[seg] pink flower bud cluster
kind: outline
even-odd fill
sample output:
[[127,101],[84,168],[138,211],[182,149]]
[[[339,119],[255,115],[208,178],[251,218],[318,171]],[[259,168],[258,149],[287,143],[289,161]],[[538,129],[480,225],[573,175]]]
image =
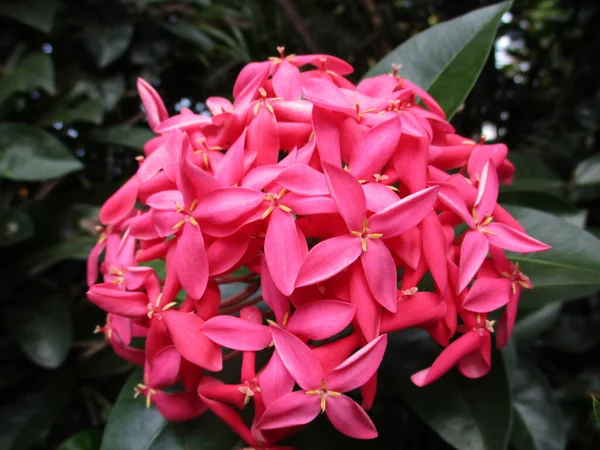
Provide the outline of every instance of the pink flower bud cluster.
[[[88,261],[89,299],[108,313],[106,325],[100,328],[118,356],[144,367],[144,378],[135,390],[170,420],[186,420],[211,410],[252,447],[270,448],[323,413],[340,432],[357,439],[376,438],[377,432],[367,413],[376,396],[377,374],[390,332],[419,326],[444,348],[433,364],[410,377],[418,387],[432,383],[454,366],[469,379],[483,376],[490,370],[493,323],[488,314],[505,308],[496,329],[495,346],[504,347],[512,332],[521,290],[533,287],[528,278],[505,255],[504,250],[525,253],[543,251],[550,247],[526,235],[521,225],[497,203],[499,183],[511,183],[514,171],[504,144],[488,145],[457,135],[438,104],[427,93],[395,72],[364,80],[357,87],[344,77],[354,71],[348,63],[328,55],[285,56],[281,47],[279,56],[243,67],[233,89],[234,102],[213,96],[205,101],[212,115],[198,115],[187,109],[170,118],[158,93],[141,78],[137,85],[155,137],[147,143],[137,172],[101,207],[100,220],[106,226]],[[219,381],[217,372],[241,359],[241,370],[235,385]],[[239,411],[252,400],[255,409],[251,424],[243,421]],[[165,279],[144,263],[165,260]],[[232,283],[246,283],[233,296],[220,298]],[[360,388],[361,404],[345,394]],[[417,289],[426,275],[432,282],[427,290]],[[131,343],[142,337],[143,349]]]

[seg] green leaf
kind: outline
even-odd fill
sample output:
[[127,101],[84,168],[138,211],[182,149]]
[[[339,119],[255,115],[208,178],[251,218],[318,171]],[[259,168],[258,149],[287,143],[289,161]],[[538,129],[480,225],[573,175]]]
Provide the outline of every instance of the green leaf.
[[64,441],[55,450],[99,450],[101,441],[101,434],[99,430],[91,428],[79,431]]
[[549,213],[562,219],[579,228],[584,228],[586,223],[588,214],[587,210],[579,208],[575,206],[564,198],[548,192],[534,191],[527,190],[523,191],[511,189],[500,193],[498,203],[529,207]]
[[595,420],[595,424],[597,429],[600,430],[600,402],[597,398],[592,396],[593,410]]
[[3,312],[4,324],[8,336],[14,340],[20,348],[31,361],[45,368],[58,368],[66,358],[72,343],[72,333],[70,312],[65,301],[55,297],[39,297],[37,298],[24,298],[19,302],[11,302],[3,305]]
[[189,449],[202,450],[219,450],[232,448],[239,439],[226,424],[211,412],[207,411],[198,418],[187,422],[170,422],[162,431],[150,448],[152,450],[185,450]]
[[22,124],[10,123],[1,123],[0,128],[0,177],[25,181],[40,181],[60,177],[83,168],[83,164],[71,154],[70,150],[57,138],[37,127]]
[[39,126],[47,126],[57,122],[61,122],[67,124],[79,122],[82,123],[92,123],[98,125],[102,123],[104,118],[104,104],[102,100],[88,99],[84,99],[73,104],[69,104],[65,102],[58,103],[44,113],[37,122]]
[[532,209],[518,206],[506,206],[507,210],[523,225],[528,234],[553,247],[548,251],[525,255],[509,252],[509,258],[513,261],[519,262],[523,272],[530,277],[534,287],[532,290],[523,290],[520,303],[521,310],[534,310],[544,306],[551,302],[576,298],[592,294],[600,288],[600,241],[590,233],[552,215]]
[[502,186],[503,191],[534,191],[547,193],[560,197],[565,184],[558,174],[539,157],[528,154],[515,152],[510,152],[509,159],[514,165],[516,170],[513,182],[510,186]]
[[46,248],[36,253],[26,256],[24,263],[24,268],[29,274],[34,275],[42,272],[63,261],[72,259],[86,261],[95,242],[91,239],[87,241],[66,241]]
[[510,372],[511,385],[513,393],[514,421],[510,439],[511,446],[516,450],[564,450],[566,443],[566,431],[558,404],[553,397],[553,393],[544,376],[537,370],[535,366],[524,361],[520,361],[519,365]]
[[600,154],[596,154],[580,162],[577,166],[574,172],[572,181],[576,185],[580,186],[600,184]]
[[129,371],[133,366],[132,364],[124,360],[115,354],[112,348],[109,347],[95,354],[89,358],[81,362],[78,366],[78,373],[81,377],[90,378],[106,377],[116,375],[123,374]]
[[232,448],[239,438],[220,420],[208,411],[198,418],[188,422],[169,422],[152,406],[147,409],[143,398],[133,399],[133,389],[142,379],[142,369],[136,369],[129,378],[123,387],[109,417],[102,440],[102,450],[126,449],[131,450],[185,450],[189,449],[206,450],[218,450]]
[[103,144],[117,145],[141,151],[147,141],[155,136],[152,132],[144,128],[138,127],[131,127],[123,125],[118,125],[107,128],[95,130],[90,133],[90,139]]
[[547,330],[556,322],[562,306],[560,303],[552,303],[544,307],[527,315],[522,319],[518,320],[514,329],[513,336],[519,347],[524,347],[529,345],[534,342],[535,339]]
[[214,43],[207,35],[195,27],[182,22],[174,24],[160,23],[161,26],[176,36],[189,42],[197,46],[201,49],[207,52],[213,49]]
[[59,4],[57,0],[4,0],[0,5],[0,15],[7,17],[36,29],[47,34],[52,30],[55,15]]
[[[409,378],[412,374],[431,365],[442,349],[433,342],[427,333],[420,330],[408,330],[390,334],[386,356],[379,371],[381,392],[400,395],[422,420],[447,442],[459,450],[506,450],[512,409],[508,382],[502,358],[494,351],[492,368],[489,374],[477,380],[468,379],[453,370],[431,385],[421,388],[414,385]],[[410,358],[402,357],[411,354]]]
[[503,14],[509,10],[513,1],[506,1],[501,3],[478,9],[458,18],[436,25],[409,39],[390,53],[366,73],[365,78],[390,72],[391,63],[403,64],[399,74],[429,92],[438,102],[450,119],[457,111],[472,88],[488,56]]
[[8,209],[0,213],[0,247],[16,244],[27,240],[33,236],[34,230],[34,224],[30,217],[23,211],[16,209]]
[[130,376],[124,385],[109,416],[103,436],[101,450],[123,449],[134,450],[149,450],[153,444],[167,424],[167,420],[163,417],[155,407],[146,408],[144,398],[133,399],[134,388],[138,383],[142,382],[143,376],[141,369],[136,369]]
[[123,55],[129,46],[133,35],[134,28],[131,23],[118,23],[104,24],[94,23],[86,26],[83,38],[83,42],[90,53],[94,58],[96,63],[99,68],[105,68]]
[[106,111],[110,111],[114,109],[122,97],[125,93],[125,78],[123,74],[119,74],[100,82],[100,89],[102,93],[101,97]]
[[23,92],[27,92],[33,89],[41,88],[52,96],[55,92],[55,87],[54,66],[50,56],[42,52],[35,52],[26,56],[17,66],[14,70],[3,76],[0,80],[0,105],[11,96],[16,93]]
[[64,369],[48,375],[29,384],[29,388],[13,400],[3,401],[0,407],[0,421],[2,425],[0,429],[0,447],[4,450],[27,450],[34,446],[41,438],[47,434],[53,423],[59,418],[63,408],[69,400],[75,384],[71,373]]

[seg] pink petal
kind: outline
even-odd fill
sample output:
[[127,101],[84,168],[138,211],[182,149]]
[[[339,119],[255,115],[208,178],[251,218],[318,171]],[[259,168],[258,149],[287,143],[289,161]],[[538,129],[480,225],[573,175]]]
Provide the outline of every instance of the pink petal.
[[434,362],[431,367],[420,371],[410,376],[413,383],[420,387],[425,386],[435,381],[445,374],[463,358],[478,351],[483,343],[483,338],[478,330],[469,331],[452,343],[445,349],[442,352]]
[[521,288],[517,287],[514,294],[512,292],[511,297],[505,309],[504,313],[498,323],[495,330],[496,332],[496,347],[499,349],[503,348],[508,342],[512,334],[515,325]]
[[385,209],[375,214],[369,218],[369,231],[376,233],[383,233],[383,238],[396,236],[413,227],[420,223],[423,219],[431,210],[437,198],[438,192],[438,188],[435,186],[417,192],[402,199]]
[[352,438],[359,439],[375,439],[378,435],[375,426],[365,411],[355,401],[344,395],[337,397],[328,396],[325,413],[335,428],[340,432]]
[[296,287],[300,287],[318,283],[332,277],[342,271],[356,260],[362,253],[361,243],[359,239],[348,234],[339,236],[322,241],[312,248],[302,264],[300,268],[296,282]]
[[176,347],[183,357],[194,364],[211,371],[217,372],[222,369],[222,356],[220,347],[205,336],[200,330],[201,326],[205,323],[203,319],[191,313],[185,313],[173,310],[168,310],[160,313],[166,325]]
[[214,342],[222,346],[233,349],[243,351],[257,351],[268,347],[271,341],[271,335],[268,327],[231,316],[215,316],[204,323],[201,328],[201,332]]
[[323,163],[323,167],[327,183],[330,193],[347,225],[349,230],[362,231],[364,220],[366,216],[366,201],[362,188],[355,178],[348,171],[344,170],[340,167],[334,166],[328,163]]
[[207,107],[213,115],[216,115],[228,112],[232,110],[233,106],[229,100],[225,98],[221,97],[216,97],[208,97],[205,102]]
[[478,214],[481,218],[492,215],[497,203],[498,191],[499,187],[497,171],[495,166],[492,160],[489,160],[484,166],[479,184],[476,200],[474,205]]
[[369,179],[374,173],[380,173],[382,168],[386,165],[395,150],[401,135],[401,124],[397,117],[395,117],[379,124],[367,131],[356,145],[349,163],[350,171],[356,179]]
[[183,196],[179,191],[175,190],[166,190],[153,194],[147,198],[146,203],[151,208],[164,211],[176,211],[177,205],[184,207],[190,206],[188,205],[184,205]]
[[92,249],[88,257],[87,262],[86,270],[87,278],[87,283],[90,288],[95,282],[98,278],[98,269],[99,257],[106,245],[106,240],[103,238],[102,242],[98,242]]
[[[339,111],[351,116],[355,116],[356,112],[352,103],[344,94],[344,92],[329,80],[317,78],[312,78],[304,81],[302,87],[305,98],[312,102],[315,105],[333,111]],[[313,111],[315,110],[313,106]]]
[[258,377],[259,385],[262,386],[261,391],[262,398],[266,407],[270,407],[275,401],[292,392],[295,382],[283,364],[277,351],[274,351],[269,361],[261,371]]
[[320,389],[321,382],[324,377],[323,370],[318,360],[309,347],[292,334],[275,326],[271,326],[271,331],[276,349],[284,365],[292,376],[303,390]]
[[148,363],[149,368],[151,387],[159,389],[165,387],[172,386],[177,381],[181,360],[181,355],[173,345],[161,349]]
[[491,334],[485,329],[482,333],[479,351],[467,355],[458,362],[457,367],[461,374],[468,378],[474,379],[479,378],[487,374],[491,367]]
[[236,105],[247,103],[252,100],[258,89],[266,78],[268,77],[272,64],[269,60],[262,62],[253,62],[248,64],[241,70],[236,79],[233,89],[233,95]]
[[[285,205],[291,208],[293,213],[297,215],[329,214],[338,212],[338,208],[332,198],[328,194],[325,196],[303,196],[292,192],[285,195],[284,201]],[[344,230],[346,227],[344,224]]]
[[426,179],[428,160],[429,141],[427,138],[415,137],[405,134],[400,138],[399,150],[394,154],[393,165],[395,170],[399,178],[408,188],[411,193],[426,188]]
[[339,58],[330,55],[320,54],[312,54],[308,55],[300,55],[294,56],[291,62],[298,67],[300,67],[306,64],[310,64],[320,69],[332,71],[339,75],[346,75],[352,73],[354,70],[350,64]]
[[351,302],[356,308],[356,320],[361,331],[367,341],[369,342],[375,339],[379,334],[381,318],[381,307],[374,298],[369,288],[361,266],[355,265],[351,268],[350,287],[350,298]]
[[196,392],[186,392],[166,393],[158,390],[151,398],[159,411],[167,420],[174,421],[185,421],[190,420],[202,414],[207,408],[205,404],[199,397]]
[[137,87],[138,93],[142,101],[148,119],[148,123],[151,129],[155,129],[161,122],[168,118],[168,113],[162,100],[156,91],[148,82],[141,78],[137,78]]
[[247,129],[247,151],[257,153],[255,163],[260,166],[277,163],[280,149],[280,145],[277,124],[274,114],[270,112],[267,108],[261,106]]
[[222,224],[234,222],[248,212],[254,209],[263,203],[265,194],[253,189],[248,189],[241,187],[234,187],[215,190],[207,194],[204,198],[200,200],[194,211],[194,216],[196,219],[209,221],[215,224]]
[[214,170],[215,177],[225,186],[232,186],[240,182],[244,174],[244,154],[247,128],[243,132],[227,151],[217,166]]
[[316,143],[321,161],[330,163],[334,165],[341,165],[341,159],[339,120],[332,112],[314,105],[312,112],[312,122],[315,134]]
[[208,264],[210,271],[208,275],[212,277],[228,271],[238,264],[246,252],[251,238],[249,234],[240,232],[230,236],[216,239],[206,250],[208,260]]
[[381,335],[354,354],[337,367],[326,377],[327,388],[339,392],[347,392],[357,388],[365,384],[377,371],[384,355],[387,344],[387,335]]
[[275,208],[270,215],[270,220],[267,228],[264,246],[265,256],[273,281],[277,287],[284,295],[288,296],[293,292],[295,283],[302,261],[302,254],[294,219],[290,213],[285,212],[278,208]]
[[[461,191],[455,186],[451,184],[445,183],[440,185],[439,198],[440,202],[449,210],[455,213],[465,223],[472,228],[476,227],[472,216],[467,209],[466,202],[462,195]],[[463,179],[465,178],[461,175]]]
[[143,317],[147,314],[148,299],[146,293],[140,292],[128,292],[120,290],[115,284],[109,283],[104,284],[98,284],[91,287],[87,293],[87,298],[99,307],[108,312],[122,316],[134,318]]
[[354,317],[356,309],[354,306],[346,302],[330,300],[319,300],[307,303],[298,307],[289,320],[286,329],[293,334],[312,340],[323,340],[331,337],[344,330],[351,322]]
[[273,89],[277,97],[281,97],[285,100],[300,100],[302,95],[301,86],[300,73],[297,67],[291,64],[287,59],[283,59],[272,76]]
[[260,274],[261,278],[261,289],[264,300],[274,313],[276,318],[277,323],[282,324],[286,314],[289,314],[290,310],[290,304],[287,296],[283,295],[279,289],[276,286],[272,278],[265,257],[261,261],[261,270]]
[[366,198],[366,202],[367,210],[375,212],[378,212],[397,202],[399,199],[398,195],[391,189],[388,186],[381,183],[369,182],[362,185],[363,191]]
[[468,293],[462,305],[466,310],[479,313],[488,313],[500,308],[508,303],[511,293],[512,281],[507,278],[478,278],[473,284]]
[[383,307],[392,312],[396,312],[397,273],[395,264],[391,254],[383,242],[379,239],[369,239],[367,243],[367,251],[363,252],[360,259],[367,283],[374,297]]
[[304,195],[329,195],[329,190],[323,173],[316,170],[305,164],[292,164],[279,174],[276,180],[281,186],[293,192]]
[[198,226],[186,220],[181,233],[177,240],[176,252],[177,264],[177,274],[182,286],[188,294],[194,298],[201,298],[207,286],[208,278],[208,262],[202,234]]
[[394,315],[388,312],[383,313],[380,333],[387,333],[400,330],[424,325],[430,322],[436,321],[443,318],[447,309],[446,302],[442,301],[438,295],[430,292],[417,292],[416,294],[405,297],[399,300],[397,304],[397,311]]
[[460,294],[467,286],[481,266],[488,253],[489,247],[488,239],[479,230],[471,230],[466,233],[461,247],[459,273],[457,294]]
[[266,410],[256,425],[257,428],[266,430],[283,428],[307,424],[316,418],[320,411],[320,396],[316,395],[307,395],[302,391],[298,391],[287,394],[271,404]]
[[206,116],[190,113],[192,114],[179,114],[166,119],[153,129],[156,133],[164,134],[175,130],[184,131],[190,130],[209,125],[211,124],[211,118]]
[[447,287],[448,278],[447,269],[447,255],[448,247],[446,243],[445,235],[442,226],[436,213],[431,210],[425,217],[421,223],[422,233],[422,245],[423,255],[440,292],[445,292]]
[[551,247],[507,225],[501,223],[493,222],[486,226],[485,229],[494,234],[487,234],[490,244],[501,248],[507,250],[524,253],[537,252],[544,251],[550,249]]
[[134,175],[109,198],[103,205],[100,210],[99,217],[101,222],[105,224],[115,224],[125,218],[134,208],[139,188],[138,177]]

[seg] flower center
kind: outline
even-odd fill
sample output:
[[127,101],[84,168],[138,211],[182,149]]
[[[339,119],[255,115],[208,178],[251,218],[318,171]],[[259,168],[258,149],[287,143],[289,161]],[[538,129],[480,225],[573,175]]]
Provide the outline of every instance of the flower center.
[[286,193],[286,189],[284,187],[278,194],[270,193],[266,193],[264,200],[271,203],[270,204],[261,217],[263,220],[270,215],[272,211],[276,208],[278,208],[285,212],[291,213],[292,212],[291,208],[280,203],[280,201]]
[[195,198],[190,205],[190,206],[186,211],[185,207],[176,203],[175,206],[175,211],[184,215],[184,218],[182,219],[173,226],[173,230],[177,230],[184,225],[186,221],[191,223],[191,224],[198,227],[198,223],[195,219],[191,214],[194,210],[198,203]]
[[331,391],[326,388],[326,382],[323,378],[321,388],[322,389],[305,391],[305,395],[319,395],[321,398],[320,403],[321,409],[321,413],[324,413],[326,409],[326,402],[328,396],[334,397],[340,397],[342,394],[339,392]]
[[367,251],[367,241],[370,237],[370,239],[377,239],[382,238],[383,234],[381,233],[371,233],[368,227],[368,218],[364,218],[363,229],[360,231],[350,231],[350,235],[361,238],[362,251]]

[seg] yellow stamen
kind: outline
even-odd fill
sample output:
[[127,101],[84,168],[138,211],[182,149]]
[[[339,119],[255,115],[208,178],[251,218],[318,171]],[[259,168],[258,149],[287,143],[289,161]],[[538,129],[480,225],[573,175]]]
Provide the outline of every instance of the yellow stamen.
[[279,205],[279,208],[283,211],[289,213],[293,212],[292,211],[291,208],[288,207],[284,205]]
[[194,217],[190,216],[189,217],[189,221],[192,225],[197,226],[198,226],[198,223]]
[[173,230],[177,230],[182,226],[184,225],[185,221],[185,219],[183,219],[178,222],[172,227]]
[[261,216],[262,221],[263,220],[267,218],[274,209],[273,205],[270,205]]

